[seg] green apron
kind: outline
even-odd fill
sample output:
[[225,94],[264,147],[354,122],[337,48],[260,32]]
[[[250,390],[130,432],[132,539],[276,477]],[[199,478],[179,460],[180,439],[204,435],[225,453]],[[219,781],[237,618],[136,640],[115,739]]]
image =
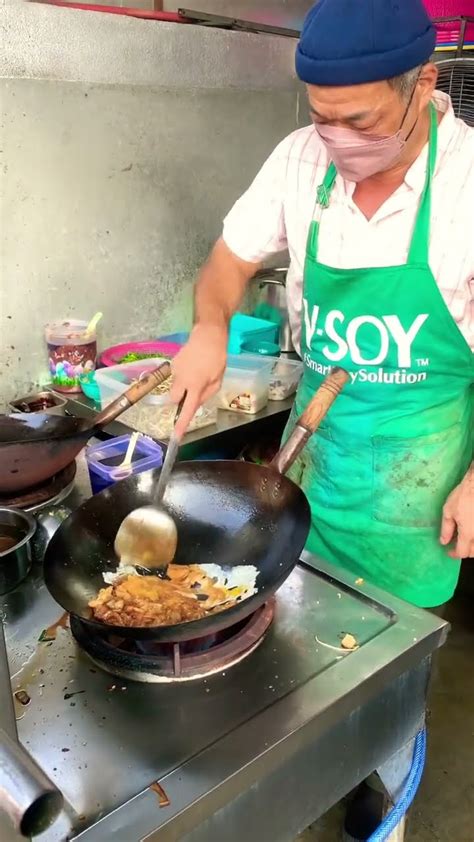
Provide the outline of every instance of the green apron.
[[301,352],[305,368],[290,427],[334,364],[349,370],[351,379],[289,474],[305,491],[311,507],[312,523],[307,548],[364,579],[416,605],[429,608],[445,603],[453,594],[458,578],[460,563],[451,559],[438,541],[443,506],[448,495],[465,474],[472,458],[473,354],[446,307],[428,263],[431,193],[431,183],[436,161],[437,119],[432,105],[427,172],[406,265],[341,271],[318,262],[319,229],[337,174],[332,163],[317,194],[318,213],[310,225],[304,271]]

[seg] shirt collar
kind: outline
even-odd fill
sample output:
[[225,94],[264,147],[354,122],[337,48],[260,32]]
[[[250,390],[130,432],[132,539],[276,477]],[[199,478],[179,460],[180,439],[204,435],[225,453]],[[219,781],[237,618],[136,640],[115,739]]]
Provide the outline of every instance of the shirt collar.
[[[438,126],[438,148],[436,169],[438,168],[443,154],[448,147],[454,131],[456,127],[456,120],[452,104],[451,99],[448,95],[440,91],[436,90],[433,95],[432,101],[436,109],[443,114],[443,116]],[[416,191],[421,192],[425,181],[428,150],[428,143],[426,143],[417,158],[406,173],[404,181],[409,188]]]

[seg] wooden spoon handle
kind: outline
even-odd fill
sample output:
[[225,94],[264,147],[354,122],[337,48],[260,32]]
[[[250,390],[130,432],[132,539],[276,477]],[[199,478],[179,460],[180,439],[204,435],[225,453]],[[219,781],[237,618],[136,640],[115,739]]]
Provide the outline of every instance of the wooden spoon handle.
[[100,413],[96,417],[94,426],[99,427],[105,426],[113,421],[129,408],[152,391],[155,388],[171,376],[171,367],[170,363],[166,361],[157,368],[151,371],[142,377],[136,382],[122,395],[111,403]]
[[306,429],[311,434],[316,431],[323,419],[349,379],[349,374],[342,368],[336,367],[330,372],[312,398],[296,424]]
[[298,420],[288,440],[272,460],[271,465],[283,475],[289,469],[305,446],[308,440],[317,429],[349,378],[349,374],[344,369],[336,367],[329,374],[322,383]]

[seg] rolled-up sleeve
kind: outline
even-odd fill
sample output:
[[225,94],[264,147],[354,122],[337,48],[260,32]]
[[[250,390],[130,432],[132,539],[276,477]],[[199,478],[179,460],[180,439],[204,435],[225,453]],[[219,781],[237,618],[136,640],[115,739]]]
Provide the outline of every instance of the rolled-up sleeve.
[[271,255],[284,250],[287,246],[287,238],[284,215],[284,193],[288,160],[288,137],[277,147],[267,160],[249,188],[235,204],[225,219],[223,229],[223,239],[230,250],[242,260],[258,263]]

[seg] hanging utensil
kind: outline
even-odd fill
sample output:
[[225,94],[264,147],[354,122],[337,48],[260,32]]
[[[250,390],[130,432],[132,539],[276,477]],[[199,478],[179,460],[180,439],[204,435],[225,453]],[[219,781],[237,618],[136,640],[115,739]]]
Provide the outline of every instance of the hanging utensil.
[[[161,505],[170,475],[173,469],[179,449],[180,439],[173,430],[169,442],[157,487],[153,505],[141,507],[131,512],[123,521],[117,533],[114,546],[121,565],[136,565],[151,570],[160,570],[164,573],[176,554],[178,535],[175,521]],[[179,417],[186,397],[186,393],[177,408],[174,421],[174,428]]]

